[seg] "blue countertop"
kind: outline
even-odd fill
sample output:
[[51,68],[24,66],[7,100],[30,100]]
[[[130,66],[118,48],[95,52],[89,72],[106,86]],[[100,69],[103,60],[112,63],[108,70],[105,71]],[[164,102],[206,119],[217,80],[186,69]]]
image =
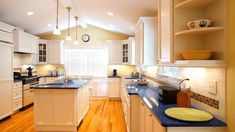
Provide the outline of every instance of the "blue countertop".
[[52,83],[44,84],[35,85],[30,87],[30,88],[35,89],[78,89],[89,82],[89,80],[69,80],[65,83],[63,79],[59,79],[61,80],[58,80]]
[[152,112],[156,118],[158,118],[161,124],[165,127],[224,127],[228,126],[223,122],[215,118],[213,120],[206,122],[189,122],[173,119],[165,115],[164,111],[169,108],[174,107],[176,107],[176,104],[165,104],[159,101],[158,100],[158,88],[151,88],[147,86],[126,86],[129,95],[138,95],[148,107]]

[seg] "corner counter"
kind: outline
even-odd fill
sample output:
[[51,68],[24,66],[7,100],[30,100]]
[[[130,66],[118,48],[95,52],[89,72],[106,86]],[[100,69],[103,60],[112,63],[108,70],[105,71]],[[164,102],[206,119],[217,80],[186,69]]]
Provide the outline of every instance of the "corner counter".
[[151,112],[154,117],[158,120],[162,127],[165,127],[167,132],[186,132],[188,131],[193,132],[197,132],[201,131],[206,132],[212,132],[210,131],[217,132],[224,132],[227,125],[222,121],[214,117],[214,119],[210,121],[204,122],[188,122],[176,120],[169,117],[165,115],[164,111],[169,108],[174,107],[176,107],[176,104],[165,104],[159,101],[158,100],[158,89],[157,87],[151,88],[148,86],[141,86],[133,85],[133,84],[130,86],[125,86],[128,94],[131,96],[138,96],[138,97],[145,105]]

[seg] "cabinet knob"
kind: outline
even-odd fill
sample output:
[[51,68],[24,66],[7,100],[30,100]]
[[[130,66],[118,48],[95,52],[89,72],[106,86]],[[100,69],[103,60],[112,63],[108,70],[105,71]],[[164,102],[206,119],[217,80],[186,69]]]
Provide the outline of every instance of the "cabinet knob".
[[152,114],[148,115],[151,117],[152,117]]

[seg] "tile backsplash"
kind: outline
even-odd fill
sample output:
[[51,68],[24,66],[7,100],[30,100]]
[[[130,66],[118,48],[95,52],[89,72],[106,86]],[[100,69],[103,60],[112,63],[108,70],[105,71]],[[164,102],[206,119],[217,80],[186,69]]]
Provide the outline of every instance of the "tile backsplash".
[[[143,69],[143,74],[152,78],[156,78],[158,80],[166,82],[173,85],[178,86],[179,82],[183,79],[189,78],[190,80],[191,81],[187,81],[182,85],[184,90],[185,89],[189,87],[192,92],[192,105],[199,108],[209,112],[211,113],[218,118],[224,121],[226,120],[225,117],[225,94],[226,86],[225,82],[226,74],[226,68],[215,68],[193,67],[174,67],[154,66],[145,66],[141,69]],[[213,90],[213,93],[211,90],[211,83],[213,83],[217,88]]]

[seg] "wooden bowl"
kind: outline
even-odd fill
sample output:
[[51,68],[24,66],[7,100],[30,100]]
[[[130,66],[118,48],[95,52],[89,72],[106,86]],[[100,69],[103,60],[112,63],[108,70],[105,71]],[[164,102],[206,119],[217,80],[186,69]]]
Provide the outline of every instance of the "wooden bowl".
[[181,53],[184,60],[209,60],[211,58],[213,51],[209,50],[193,50],[195,51],[191,51],[183,52]]

